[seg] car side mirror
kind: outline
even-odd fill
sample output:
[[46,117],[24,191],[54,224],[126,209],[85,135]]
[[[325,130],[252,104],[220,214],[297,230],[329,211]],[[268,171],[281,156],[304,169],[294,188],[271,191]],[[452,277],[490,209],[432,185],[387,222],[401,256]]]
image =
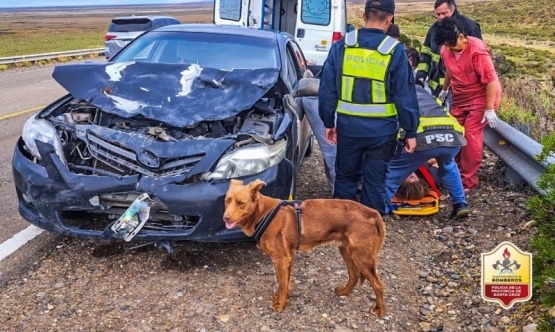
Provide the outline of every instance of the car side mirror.
[[355,30],[355,26],[354,25],[349,23],[348,25],[347,23],[347,30],[346,28],[347,33]]
[[295,93],[296,97],[311,97],[318,96],[319,88],[319,84],[320,80],[317,78],[302,78],[298,83],[296,92]]

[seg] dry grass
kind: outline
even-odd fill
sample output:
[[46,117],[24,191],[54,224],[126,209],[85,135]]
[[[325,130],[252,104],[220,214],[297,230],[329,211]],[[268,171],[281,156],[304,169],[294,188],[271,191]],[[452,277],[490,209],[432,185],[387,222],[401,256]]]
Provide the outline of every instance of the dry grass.
[[[89,10],[85,12],[76,10],[66,12],[54,11],[44,11],[4,12],[0,13],[0,57],[34,54],[92,48],[99,48],[104,46],[104,36],[112,18],[117,16],[153,14],[151,7],[126,7],[109,10]],[[212,5],[184,5],[179,7],[157,6],[158,11],[155,15],[168,15],[176,17],[185,23],[204,23],[212,21]]]

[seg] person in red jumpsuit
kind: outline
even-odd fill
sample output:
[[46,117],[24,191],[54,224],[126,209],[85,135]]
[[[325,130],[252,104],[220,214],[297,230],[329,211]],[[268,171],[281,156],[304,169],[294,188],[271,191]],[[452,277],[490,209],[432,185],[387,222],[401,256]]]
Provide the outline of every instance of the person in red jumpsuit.
[[499,121],[496,112],[500,102],[501,94],[501,86],[495,70],[489,49],[485,42],[477,38],[465,35],[462,24],[454,18],[446,18],[439,22],[435,37],[438,44],[443,45],[440,50],[441,58],[447,70],[443,89],[438,97],[443,101],[447,95],[450,87],[452,92],[452,106],[451,113],[465,129],[466,146],[462,148],[457,160],[461,175],[463,186],[466,193],[478,186],[477,172],[481,165],[483,148],[483,135],[485,126],[495,127]]

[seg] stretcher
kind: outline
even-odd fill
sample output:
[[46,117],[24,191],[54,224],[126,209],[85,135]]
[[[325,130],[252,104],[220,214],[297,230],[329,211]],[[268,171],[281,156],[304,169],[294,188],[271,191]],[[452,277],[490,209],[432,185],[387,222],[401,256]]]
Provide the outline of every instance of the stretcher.
[[416,215],[425,216],[434,214],[439,211],[439,200],[441,193],[428,169],[424,166],[420,166],[418,170],[430,186],[432,188],[424,198],[417,200],[401,200],[395,196],[392,200],[393,213],[397,215]]
[[419,200],[400,200],[395,196],[392,200],[392,206],[393,210],[392,213],[398,215],[416,215],[425,216],[434,214],[439,211],[439,196],[434,190],[430,190],[427,196]]

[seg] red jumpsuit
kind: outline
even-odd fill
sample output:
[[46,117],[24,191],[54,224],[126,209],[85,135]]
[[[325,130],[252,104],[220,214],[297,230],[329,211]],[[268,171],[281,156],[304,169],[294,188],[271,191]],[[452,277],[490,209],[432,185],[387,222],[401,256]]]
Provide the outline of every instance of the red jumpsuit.
[[452,101],[451,113],[465,129],[465,136],[468,144],[462,148],[457,160],[461,175],[463,187],[470,190],[478,185],[478,179],[476,174],[481,165],[483,146],[483,134],[487,121],[482,122],[486,108],[486,85],[491,82],[495,82],[498,86],[497,94],[494,101],[494,110],[498,108],[501,96],[501,88],[488,47],[482,40],[468,36],[468,43],[465,49],[457,54],[442,46],[440,53],[443,61],[451,77]]

